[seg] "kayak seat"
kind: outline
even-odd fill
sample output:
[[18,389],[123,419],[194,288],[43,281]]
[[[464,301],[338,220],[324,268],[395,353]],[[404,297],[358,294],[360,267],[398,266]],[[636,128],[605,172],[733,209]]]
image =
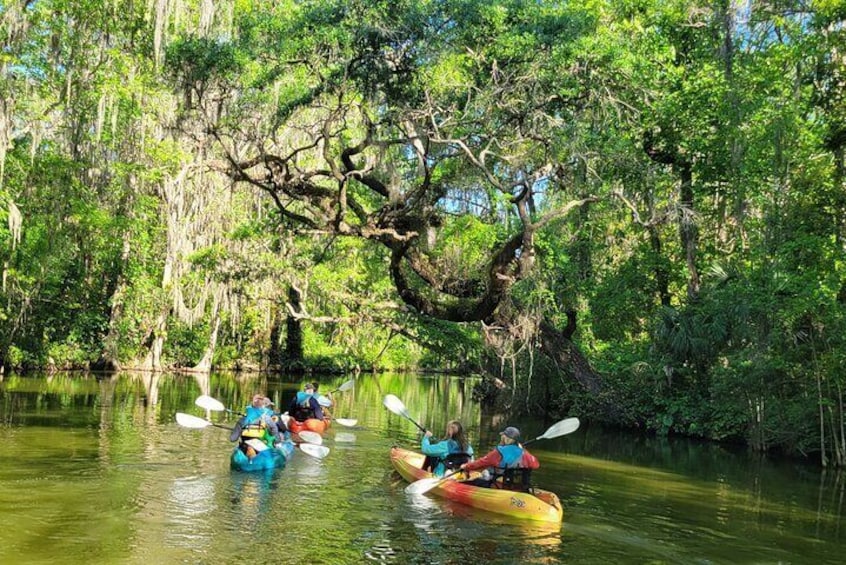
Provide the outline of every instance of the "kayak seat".
[[[469,462],[471,458],[470,454],[462,452],[448,454],[443,460],[446,470],[454,470],[459,468],[464,463]],[[421,468],[429,472],[433,472],[436,467],[441,460],[437,457],[427,455],[424,460],[423,464]]]
[[[531,492],[531,477],[532,469],[524,468],[510,468],[506,469],[498,470],[492,484],[495,488],[525,492]],[[501,477],[501,481],[495,480]]]
[[472,458],[470,454],[464,452],[450,453],[444,460],[444,464],[447,470],[454,470],[459,469],[461,465],[465,463],[470,462]]

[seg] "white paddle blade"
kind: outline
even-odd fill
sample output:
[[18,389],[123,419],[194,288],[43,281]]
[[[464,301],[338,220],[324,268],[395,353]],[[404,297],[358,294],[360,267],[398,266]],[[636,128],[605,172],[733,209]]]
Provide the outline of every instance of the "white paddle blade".
[[542,435],[536,439],[550,439],[571,433],[575,431],[579,428],[580,422],[578,418],[573,417],[561,421],[555,424],[551,427]]
[[389,394],[384,397],[383,401],[383,405],[389,410],[395,414],[402,416],[408,419],[411,419],[404,404],[399,398],[392,394]]
[[215,411],[226,411],[225,406],[221,402],[214,398],[207,395],[201,395],[195,400],[195,404],[200,407],[208,410]]
[[327,408],[332,406],[332,402],[326,397],[322,395],[318,397],[318,404],[322,407],[327,407]]
[[339,387],[337,390],[340,392],[344,392],[351,389],[354,386],[355,382],[354,380],[350,380],[345,382],[341,385]]
[[322,459],[326,457],[329,453],[329,448],[321,445],[315,445],[307,443],[298,444],[299,449],[308,455],[309,455],[318,459]]
[[181,426],[194,429],[202,429],[212,425],[212,423],[202,418],[183,413],[176,413],[176,422]]
[[245,443],[254,449],[258,453],[269,449],[266,443],[256,438],[251,438],[253,439],[246,440]]
[[316,445],[322,445],[323,441],[322,437],[319,433],[312,431],[306,430],[298,432],[299,437],[305,442]]
[[357,419],[353,419],[335,418],[334,421],[342,426],[347,427],[352,427],[356,426],[358,421]]
[[426,478],[418,480],[405,487],[405,492],[412,495],[423,494],[434,488],[444,481],[444,479],[439,477],[433,477],[431,478]]

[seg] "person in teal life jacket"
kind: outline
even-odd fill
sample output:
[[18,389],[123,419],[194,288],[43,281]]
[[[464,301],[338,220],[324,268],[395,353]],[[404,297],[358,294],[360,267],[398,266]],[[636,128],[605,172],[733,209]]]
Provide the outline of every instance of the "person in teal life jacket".
[[466,438],[462,424],[457,419],[447,423],[446,430],[446,437],[439,441],[432,442],[432,432],[426,431],[421,443],[421,451],[427,456],[424,462],[423,468],[431,471],[435,476],[443,476],[446,471],[456,469],[463,463],[470,461],[473,455],[473,450]]
[[255,393],[250,404],[245,409],[245,414],[239,419],[230,435],[230,441],[238,441],[241,437],[245,428],[252,426],[264,426],[272,436],[274,444],[283,441],[278,424],[273,418],[273,404],[271,400],[261,393]]
[[311,383],[307,383],[302,391],[297,392],[290,402],[288,410],[290,416],[301,422],[311,418],[323,420],[324,416],[323,411],[315,395],[315,386]]
[[517,427],[508,426],[500,434],[500,444],[484,456],[476,460],[462,464],[459,469],[466,471],[485,469],[488,473],[480,478],[465,482],[472,485],[515,490],[530,490],[529,481],[531,470],[539,468],[540,464],[537,458],[520,445],[520,432]]

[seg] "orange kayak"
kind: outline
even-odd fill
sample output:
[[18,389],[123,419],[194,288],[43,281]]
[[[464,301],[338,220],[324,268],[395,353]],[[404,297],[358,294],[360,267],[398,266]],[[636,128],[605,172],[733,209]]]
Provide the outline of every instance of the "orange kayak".
[[322,435],[330,426],[330,419],[308,419],[301,422],[292,418],[287,422],[288,429],[293,433],[298,433],[305,430],[316,432]]
[[[563,509],[556,494],[552,492],[539,489],[534,489],[529,493],[464,484],[458,480],[447,479],[428,492],[456,502],[488,511],[524,520],[561,523],[563,516]],[[426,457],[421,453],[395,447],[390,452],[391,464],[408,483],[434,476],[421,468]]]

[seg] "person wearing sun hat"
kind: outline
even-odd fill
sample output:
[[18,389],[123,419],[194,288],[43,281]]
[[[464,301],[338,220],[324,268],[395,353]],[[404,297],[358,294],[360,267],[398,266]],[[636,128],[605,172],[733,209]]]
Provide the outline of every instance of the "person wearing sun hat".
[[273,420],[272,401],[263,394],[258,392],[254,393],[250,404],[246,406],[244,415],[238,421],[233,429],[229,439],[234,442],[242,438],[245,428],[254,427],[252,431],[260,437],[264,435],[265,428],[272,438],[274,443],[283,441],[277,422]]
[[[500,432],[500,443],[495,448],[479,459],[461,465],[460,470],[467,471],[486,469],[490,471],[491,477],[475,479],[466,483],[482,486],[525,490],[529,488],[529,478],[531,470],[540,466],[537,458],[520,445],[521,434],[518,428],[509,426]],[[522,481],[516,484],[514,480],[517,469],[521,471]]]

